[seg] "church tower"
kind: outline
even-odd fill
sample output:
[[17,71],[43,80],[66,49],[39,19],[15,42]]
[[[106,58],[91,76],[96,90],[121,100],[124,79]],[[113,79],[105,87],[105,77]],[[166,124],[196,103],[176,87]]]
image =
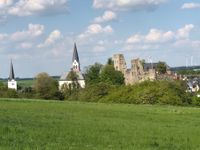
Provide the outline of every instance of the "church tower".
[[75,72],[80,72],[80,63],[77,49],[76,44],[75,42],[74,47],[74,48],[72,60],[72,70]]
[[73,51],[72,62],[71,70],[68,72],[63,73],[61,77],[60,78],[59,85],[59,89],[61,90],[64,84],[65,85],[69,87],[69,85],[70,85],[75,81],[72,81],[69,79],[68,78],[69,73],[72,71],[76,73],[77,77],[77,81],[81,88],[85,88],[85,80],[83,74],[81,73],[80,64],[78,53],[76,45],[76,43],[74,43],[74,47]]
[[8,80],[8,87],[9,89],[13,89],[17,90],[17,82],[15,80],[14,70],[12,61],[11,59],[10,68],[10,74]]

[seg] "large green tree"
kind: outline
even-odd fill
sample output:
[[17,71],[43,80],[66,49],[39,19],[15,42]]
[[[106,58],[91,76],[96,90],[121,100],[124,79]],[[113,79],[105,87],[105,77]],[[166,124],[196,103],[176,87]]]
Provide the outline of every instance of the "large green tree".
[[40,98],[49,99],[54,99],[58,94],[58,82],[47,74],[48,73],[39,73],[36,77],[34,84],[34,88],[37,94]]
[[165,74],[166,73],[167,67],[165,62],[160,62],[162,61],[158,62],[157,67],[157,71],[161,74]]
[[123,74],[119,71],[116,71],[113,65],[110,65],[108,64],[104,66],[100,74],[100,78],[102,82],[110,83],[111,84],[116,85],[120,85],[124,84],[124,78]]
[[100,73],[103,66],[103,65],[99,63],[95,63],[95,64],[90,66],[86,68],[85,75],[86,83],[88,84],[92,84],[99,83],[100,81]]

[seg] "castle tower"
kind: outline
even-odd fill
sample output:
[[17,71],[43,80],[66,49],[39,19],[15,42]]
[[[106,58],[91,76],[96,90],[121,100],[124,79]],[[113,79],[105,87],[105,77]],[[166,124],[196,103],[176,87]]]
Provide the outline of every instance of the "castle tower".
[[144,74],[144,69],[141,61],[139,60],[141,59],[134,59],[132,60],[131,61],[131,68],[132,72],[136,73],[136,74],[141,76],[142,75]]
[[123,54],[114,54],[113,58],[114,64],[115,71],[116,70],[120,71],[124,74],[125,74],[127,70],[126,62],[124,57]]
[[75,72],[80,72],[80,63],[77,49],[76,44],[75,42],[74,47],[74,48],[72,60],[72,70]]
[[17,81],[15,81],[15,78],[13,64],[11,59],[10,68],[10,74],[8,80],[8,87],[9,89],[13,89],[17,90]]

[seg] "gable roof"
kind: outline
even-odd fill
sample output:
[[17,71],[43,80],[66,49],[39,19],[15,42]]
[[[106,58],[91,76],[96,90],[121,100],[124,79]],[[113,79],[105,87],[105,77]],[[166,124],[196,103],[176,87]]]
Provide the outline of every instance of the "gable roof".
[[[60,78],[61,81],[68,81],[67,78],[67,77],[69,73],[70,72],[66,72],[62,74]],[[84,80],[84,77],[82,73],[80,72],[76,72],[76,73],[78,77],[77,79],[80,80]]]

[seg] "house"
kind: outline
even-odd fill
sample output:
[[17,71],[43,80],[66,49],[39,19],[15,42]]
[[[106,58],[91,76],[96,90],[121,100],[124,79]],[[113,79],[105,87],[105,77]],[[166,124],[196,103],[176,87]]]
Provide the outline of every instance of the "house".
[[11,59],[10,68],[10,74],[8,80],[8,89],[13,89],[17,90],[17,80],[16,82],[15,77],[14,70],[12,61]]
[[76,43],[74,44],[74,48],[72,60],[72,67],[70,71],[62,74],[62,76],[60,78],[59,85],[59,89],[63,89],[61,88],[65,85],[69,87],[73,84],[74,81],[70,80],[69,78],[69,74],[72,72],[76,74],[76,81],[81,88],[85,88],[85,80],[83,74],[81,72],[80,62],[78,53]]
[[198,78],[194,78],[187,81],[187,92],[192,92],[190,93],[198,92],[200,89],[200,79]]

